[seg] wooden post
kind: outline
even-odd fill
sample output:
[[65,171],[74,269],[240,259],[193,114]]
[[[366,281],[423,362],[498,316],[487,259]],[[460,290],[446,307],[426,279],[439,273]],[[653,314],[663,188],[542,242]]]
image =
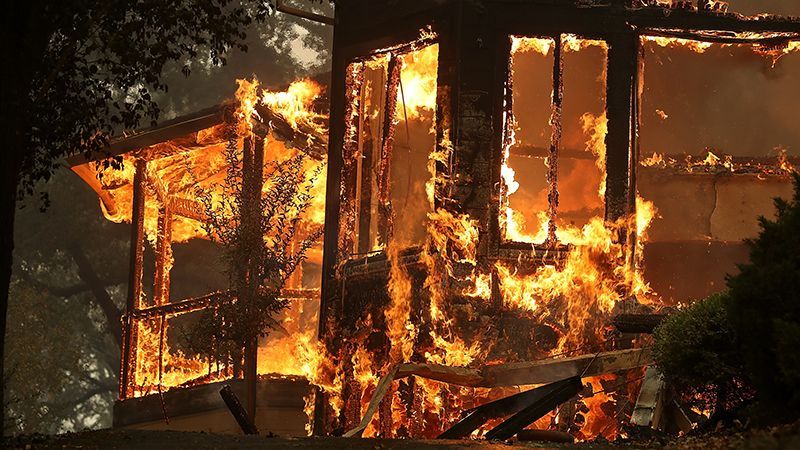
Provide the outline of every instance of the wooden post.
[[154,282],[155,300],[155,304],[159,306],[169,303],[170,279],[170,273],[172,265],[172,250],[171,241],[173,217],[172,211],[172,207],[168,200],[159,209],[156,249],[156,258]]
[[556,231],[556,225],[559,201],[558,182],[558,159],[562,130],[561,122],[563,98],[563,64],[562,51],[563,47],[561,35],[555,37],[553,73],[552,78],[553,89],[552,96],[552,111],[550,120],[551,130],[551,141],[549,155],[547,180],[549,185],[548,202],[548,219],[549,217],[547,240],[548,246],[557,244]]
[[632,173],[635,169],[634,150],[636,146],[635,119],[636,102],[638,98],[639,38],[635,32],[631,32],[615,34],[609,37],[607,88],[607,107],[608,129],[606,140],[607,153],[606,158],[607,181],[606,190],[606,220],[615,221],[635,211],[635,193],[632,187]]
[[[328,328],[330,324],[335,322],[341,309],[341,297],[338,293],[338,285],[335,269],[340,257],[340,208],[342,204],[341,192],[343,177],[344,160],[342,151],[345,141],[345,127],[337,125],[345,122],[346,91],[347,87],[346,76],[347,62],[340,49],[343,37],[340,27],[334,27],[333,46],[334,50],[332,66],[330,122],[328,158],[326,181],[326,197],[321,290],[319,314],[318,337],[324,344],[329,354],[333,355],[334,340],[340,338]],[[316,387],[313,426],[313,434],[317,436],[326,434],[328,412],[326,395]]]
[[391,202],[391,160],[393,148],[394,130],[394,118],[397,105],[397,97],[402,63],[397,55],[392,54],[387,71],[388,75],[386,86],[386,92],[382,138],[378,175],[378,233],[380,243],[386,247],[391,239],[393,214]]
[[354,251],[356,230],[359,216],[357,192],[359,166],[363,165],[364,158],[360,158],[361,134],[361,124],[364,120],[363,111],[363,85],[365,70],[365,63],[354,63],[347,67],[344,132],[344,141],[342,145],[341,154],[343,165],[341,171],[341,207],[338,218],[340,233],[337,237],[338,245],[338,257],[347,258]]
[[[358,232],[357,253],[364,254],[371,250],[371,241],[370,237],[372,202],[372,184],[373,180],[372,173],[374,157],[374,138],[370,122],[371,118],[366,110],[366,90],[363,84],[362,89],[359,118],[361,125],[359,129],[359,139],[360,157],[359,162],[361,169],[360,179],[358,181],[360,185],[359,206],[357,213]],[[380,97],[375,95],[374,88],[370,94],[370,102],[373,106],[376,99],[380,102]],[[373,78],[373,86],[375,85]]]
[[140,309],[141,302],[144,248],[145,184],[145,173],[147,169],[147,161],[143,159],[137,159],[135,163],[136,169],[133,182],[133,194],[131,220],[130,263],[126,311],[123,324],[124,336],[122,354],[122,363],[120,369],[120,398],[125,399],[133,396],[135,383],[137,348],[137,322],[131,314]]

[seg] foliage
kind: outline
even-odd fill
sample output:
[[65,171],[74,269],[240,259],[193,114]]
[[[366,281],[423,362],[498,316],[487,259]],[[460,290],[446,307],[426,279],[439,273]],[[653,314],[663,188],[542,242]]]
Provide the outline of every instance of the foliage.
[[[203,204],[206,216],[204,230],[211,239],[222,246],[231,289],[237,299],[206,310],[195,328],[190,332],[189,341],[196,351],[217,357],[235,357],[245,345],[279,325],[274,316],[288,306],[287,301],[279,297],[288,279],[303,260],[307,251],[322,235],[322,228],[308,229],[302,219],[312,200],[311,188],[318,181],[323,165],[307,174],[305,167],[308,156],[300,150],[287,157],[264,161],[262,175],[251,168],[259,166],[259,159],[251,154],[266,151],[255,144],[252,152],[240,150],[238,136],[231,128],[229,142],[225,150],[227,166],[222,195],[217,197],[210,191],[197,191],[198,199]],[[249,147],[251,136],[245,136],[245,147]]]
[[683,394],[688,401],[704,409],[719,408],[727,409],[743,400],[741,375],[743,369],[737,347],[737,335],[728,320],[726,307],[729,300],[728,293],[719,293],[699,301],[684,309],[670,316],[655,330],[653,351],[655,361],[667,382]]
[[[98,209],[96,195],[73,174],[61,170],[44,187],[51,192],[52,206],[44,213],[28,207],[16,214],[16,240],[18,244],[15,254],[6,342],[5,388],[8,412],[14,416],[5,431],[52,433],[111,425],[111,406],[116,396],[119,352],[113,329],[119,329],[119,309],[124,303],[129,227],[106,221]],[[91,262],[94,279],[84,278],[85,273],[78,270],[75,258],[80,252]],[[106,292],[107,310],[102,307],[95,292]],[[107,317],[106,310],[117,313]]]
[[761,231],[757,239],[748,241],[750,248],[750,263],[740,266],[740,273],[729,278],[728,283],[731,298],[729,315],[734,328],[740,337],[741,351],[748,375],[759,394],[759,401],[768,409],[781,412],[790,417],[796,417],[800,411],[800,291],[798,284],[800,277],[800,173],[794,176],[794,198],[790,201],[775,199],[776,213],[775,221],[760,217]]
[[5,432],[30,432],[34,430],[46,433],[56,433],[88,427],[109,426],[108,413],[116,396],[117,360],[113,341],[104,329],[103,320],[91,309],[83,296],[63,297],[48,294],[23,283],[17,282],[12,286],[11,292],[15,301],[11,303],[8,314],[17,334],[7,342],[6,367],[4,382],[7,398]]

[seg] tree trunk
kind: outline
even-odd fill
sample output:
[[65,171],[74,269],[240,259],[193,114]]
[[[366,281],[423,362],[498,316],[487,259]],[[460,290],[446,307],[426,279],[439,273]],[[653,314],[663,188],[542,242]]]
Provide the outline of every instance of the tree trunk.
[[[17,205],[17,192],[25,156],[29,148],[28,134],[30,129],[30,93],[36,70],[41,63],[50,35],[45,29],[46,14],[40,14],[45,2],[12,2],[5,6],[0,33],[0,52],[4,59],[0,73],[0,138],[3,144],[0,153],[0,234],[0,336],[3,340],[0,350],[0,375],[4,378],[4,353],[6,330],[6,323],[13,258],[15,213]],[[2,421],[5,426],[5,402],[3,386],[0,390],[0,404],[3,408]]]
[[[12,49],[18,42],[19,37],[24,33],[17,21],[21,19],[14,14],[22,7],[13,3],[5,10],[0,39],[2,43],[2,53],[6,59],[3,64],[0,86],[0,134],[3,140],[3,148],[0,154],[0,333],[4,343],[0,347],[0,375],[5,381],[4,362],[4,353],[9,292],[13,258],[14,236],[14,221],[17,197],[17,189],[21,167],[21,159],[19,155],[25,147],[24,140],[23,118],[19,114],[18,108],[25,106],[23,97],[15,84],[20,79],[15,62],[22,59],[17,55],[21,49]],[[3,425],[5,425],[5,399],[4,394],[5,382],[0,390],[0,404],[3,408]]]

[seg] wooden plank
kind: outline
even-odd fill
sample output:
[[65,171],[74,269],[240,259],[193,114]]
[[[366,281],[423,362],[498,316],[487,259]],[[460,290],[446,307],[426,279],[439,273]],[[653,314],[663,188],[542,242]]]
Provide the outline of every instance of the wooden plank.
[[654,429],[660,429],[663,424],[662,420],[663,418],[665,399],[665,383],[663,377],[654,366],[650,366],[646,369],[644,378],[631,418],[631,424],[643,427],[650,427]]
[[260,433],[255,425],[254,416],[249,416],[247,411],[243,407],[237,396],[231,389],[230,385],[225,385],[219,392],[226,405],[244,434],[251,435],[256,435]]
[[403,378],[412,375],[416,375],[424,378],[465,386],[478,386],[483,383],[484,377],[480,370],[471,368],[446,366],[437,364],[400,364],[395,378]]
[[641,367],[652,362],[652,355],[650,349],[629,349],[564,358],[559,358],[528,362],[513,363],[494,366],[487,366],[483,372],[484,380],[477,386],[486,387],[510,386],[548,383],[564,379],[577,374],[588,377]]
[[627,349],[572,357],[548,359],[486,366],[478,368],[455,367],[436,364],[399,364],[395,379],[414,375],[438,381],[469,387],[492,387],[526,385],[550,383],[577,375],[588,377],[641,367],[651,363],[653,358],[649,349]]

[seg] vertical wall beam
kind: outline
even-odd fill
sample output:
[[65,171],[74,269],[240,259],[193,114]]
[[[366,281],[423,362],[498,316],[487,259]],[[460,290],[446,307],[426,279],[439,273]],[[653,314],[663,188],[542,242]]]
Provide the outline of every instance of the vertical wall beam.
[[[341,309],[341,299],[336,278],[336,266],[340,257],[339,250],[340,217],[343,159],[343,152],[345,137],[345,111],[347,82],[346,81],[347,62],[342,51],[343,40],[341,26],[334,26],[333,38],[332,73],[330,92],[330,103],[328,158],[326,180],[326,195],[321,288],[318,328],[318,338],[322,341],[330,355],[336,354],[333,350],[341,336],[334,331]],[[318,436],[326,433],[328,410],[326,397],[320,389],[315,389],[314,416],[312,433]]]
[[[362,218],[358,209],[359,205],[363,207],[363,203],[357,198],[358,186],[358,166],[364,164],[361,150],[362,144],[361,123],[365,122],[363,107],[363,91],[365,71],[365,63],[355,63],[347,67],[345,99],[344,141],[341,152],[343,165],[341,172],[342,182],[340,192],[341,207],[338,220],[340,232],[338,238],[338,254],[340,258],[347,258],[354,250],[355,245],[356,227]],[[367,198],[367,208],[370,202]]]
[[[493,110],[494,100],[498,94],[496,78],[505,69],[497,67],[497,53],[502,50],[497,33],[489,27],[493,20],[486,17],[489,9],[470,2],[459,2],[453,40],[455,50],[453,94],[455,98],[454,113],[454,149],[451,180],[451,207],[457,212],[469,214],[471,218],[477,220],[482,231],[478,249],[480,256],[487,253],[486,229],[490,220],[490,206],[494,199],[492,177],[495,159],[493,155],[499,155],[501,140],[496,138]],[[496,170],[499,176],[499,164]]]
[[402,62],[397,55],[392,54],[388,64],[384,116],[381,150],[378,172],[378,231],[380,243],[387,247],[393,234],[392,227],[393,212],[391,202],[391,163],[394,139],[394,121],[397,104],[397,99]]
[[608,39],[609,48],[608,55],[607,100],[608,132],[606,136],[607,153],[606,220],[615,221],[635,211],[635,188],[633,184],[633,172],[635,168],[636,128],[636,103],[638,99],[638,75],[640,48],[638,35],[632,31],[611,35]]
[[554,58],[552,80],[553,87],[551,105],[552,110],[550,119],[551,131],[551,141],[549,153],[547,181],[549,185],[548,200],[548,225],[547,244],[553,246],[557,244],[556,227],[559,200],[558,181],[558,173],[559,151],[561,143],[562,127],[563,81],[563,47],[561,34],[554,37]]
[[143,159],[137,159],[135,163],[135,173],[133,183],[133,192],[131,226],[129,274],[126,311],[123,321],[123,329],[124,333],[120,382],[120,398],[124,399],[134,396],[137,350],[137,323],[132,314],[139,309],[141,304],[143,265],[145,238],[144,232],[145,206],[145,189],[147,161]]
[[171,244],[173,217],[172,208],[167,196],[167,200],[159,209],[158,226],[158,231],[156,246],[156,260],[154,282],[155,300],[155,304],[160,306],[169,303],[170,281],[170,273],[172,266],[172,242]]

